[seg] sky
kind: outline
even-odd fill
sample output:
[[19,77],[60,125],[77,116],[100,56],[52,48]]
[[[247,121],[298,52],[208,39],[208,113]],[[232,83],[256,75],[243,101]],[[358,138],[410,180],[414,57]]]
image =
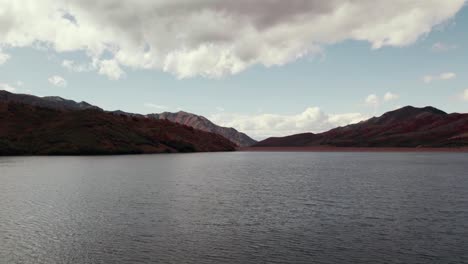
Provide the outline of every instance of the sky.
[[363,120],[406,105],[421,106],[431,105],[447,112],[468,112],[468,5],[466,0],[329,0],[257,0],[133,0],[0,0],[0,89],[42,96],[52,95],[90,103],[108,110],[120,110],[137,113],[173,112],[182,110],[205,116],[217,124],[236,128],[257,139],[306,132],[319,132]]

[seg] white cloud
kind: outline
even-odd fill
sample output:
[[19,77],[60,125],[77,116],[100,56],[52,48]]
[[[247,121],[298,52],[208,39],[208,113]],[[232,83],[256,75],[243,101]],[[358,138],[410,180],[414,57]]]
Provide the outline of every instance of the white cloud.
[[125,72],[121,69],[117,61],[113,59],[111,60],[96,60],[93,64],[98,70],[99,74],[107,76],[110,80],[117,80],[124,76]]
[[447,80],[452,79],[456,77],[456,74],[455,73],[447,72],[449,73],[445,73],[441,74],[439,78],[442,80]]
[[456,74],[452,72],[445,72],[447,73],[442,73],[438,75],[427,75],[422,78],[425,83],[430,83],[434,81],[441,80],[449,80],[455,78],[456,78]]
[[3,52],[2,51],[1,49],[0,51],[0,65],[2,65],[7,62],[10,58],[11,57],[10,55]]
[[464,101],[468,101],[468,89],[465,89],[461,95],[461,99]]
[[168,108],[167,106],[161,105],[150,103],[145,103],[144,106],[148,108],[152,108],[160,110],[163,110]]
[[0,45],[12,47],[33,46],[60,52],[71,51],[83,51],[90,57],[90,61],[101,61],[95,70],[116,80],[122,76],[121,66],[137,69],[154,69],[169,72],[181,78],[196,76],[217,77],[240,72],[253,65],[258,64],[268,67],[287,63],[322,50],[324,46],[351,39],[369,42],[374,50],[384,46],[408,46],[431,31],[433,27],[450,19],[463,7],[465,0],[393,0],[362,0],[358,1],[342,0],[293,0],[289,1],[271,0],[158,0],[152,1],[102,0],[98,1],[84,0],[0,0],[2,10],[0,32]]
[[55,75],[48,78],[49,83],[55,86],[60,87],[65,87],[67,86],[67,82],[63,77],[56,75]]
[[386,92],[388,93],[385,93],[384,97],[384,101],[387,102],[399,99],[399,95],[397,94],[395,94],[391,92]]
[[384,97],[381,97],[375,94],[369,94],[364,100],[364,102],[366,106],[374,108],[374,111],[378,111],[377,110],[382,104],[387,103],[391,101],[397,100],[401,97],[399,95],[391,92],[387,92],[382,96]]
[[425,83],[429,83],[433,81],[434,80],[434,76],[430,75],[427,75],[422,78]]
[[10,92],[15,92],[16,90],[17,89],[9,84],[5,83],[0,83],[0,90],[4,90]]
[[63,60],[62,65],[63,67],[72,72],[84,72],[97,71],[99,74],[107,76],[111,80],[117,80],[124,76],[125,76],[125,72],[121,68],[119,64],[115,59],[107,60],[103,60],[93,59],[92,63],[78,63],[72,60]]
[[94,68],[92,64],[80,64],[72,60],[63,60],[62,65],[63,67],[72,72],[87,72],[95,70],[95,66]]
[[374,94],[372,94],[368,95],[365,99],[365,104],[367,105],[375,108],[379,106],[380,102],[379,98],[378,96]]
[[441,42],[435,42],[431,48],[431,50],[434,52],[444,52],[452,50],[457,48],[457,45],[449,44]]
[[304,112],[294,115],[285,115],[261,113],[252,115],[242,114],[235,114],[223,112],[211,115],[210,120],[219,125],[229,127],[233,127],[257,139],[263,139],[272,136],[282,136],[308,132],[322,132],[337,127],[359,122],[368,118],[368,117],[359,113],[331,114],[327,114],[323,112],[317,107],[309,107]]

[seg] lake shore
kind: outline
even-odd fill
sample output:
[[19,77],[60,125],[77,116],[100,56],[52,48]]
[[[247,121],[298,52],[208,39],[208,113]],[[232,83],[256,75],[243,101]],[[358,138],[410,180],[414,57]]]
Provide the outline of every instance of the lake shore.
[[454,148],[402,148],[394,147],[390,148],[386,147],[374,147],[376,148],[368,147],[329,147],[325,146],[321,147],[314,146],[312,147],[250,147],[238,148],[237,151],[248,152],[455,152],[468,153],[468,147]]

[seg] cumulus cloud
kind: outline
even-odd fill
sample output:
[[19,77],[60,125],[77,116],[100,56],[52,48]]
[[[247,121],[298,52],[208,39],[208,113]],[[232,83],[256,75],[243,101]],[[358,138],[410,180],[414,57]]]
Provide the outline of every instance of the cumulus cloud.
[[457,48],[457,45],[449,44],[441,42],[435,42],[431,48],[431,50],[434,52],[444,52],[452,50]]
[[443,80],[449,80],[455,78],[456,78],[456,74],[452,72],[445,72],[447,73],[442,73],[438,75],[427,75],[423,77],[423,81],[426,83],[430,83],[434,81]]
[[375,94],[369,94],[364,100],[364,104],[369,107],[372,107],[375,111],[382,105],[391,101],[399,100],[400,96],[399,95],[391,92],[387,92],[382,96],[384,97],[381,97]]
[[10,59],[10,55],[3,52],[2,51],[1,49],[0,52],[0,65],[4,64],[5,63]]
[[0,83],[0,90],[4,90],[10,92],[15,92],[16,90],[17,89],[13,86],[9,84],[5,83]]
[[294,115],[288,115],[270,114],[264,113],[253,115],[236,114],[221,112],[210,116],[210,120],[217,124],[228,127],[233,127],[257,139],[263,139],[272,136],[282,136],[307,132],[322,132],[338,126],[342,126],[361,121],[367,119],[368,117],[359,113],[331,114],[324,113],[317,107],[309,107],[304,112]]
[[56,75],[55,75],[48,78],[49,83],[55,86],[60,87],[65,87],[67,86],[67,82],[63,77]]
[[396,0],[392,1],[384,0],[293,0],[289,1],[277,0],[158,0],[154,1],[138,0],[67,0],[0,0],[1,12],[0,45],[15,47],[40,46],[60,52],[73,51],[84,51],[94,61],[100,62],[95,70],[114,79],[122,76],[122,66],[139,69],[156,69],[172,73],[181,78],[197,76],[216,77],[238,73],[255,64],[267,66],[282,65],[308,55],[320,52],[324,46],[347,40],[367,41],[374,50],[384,46],[405,46],[413,43],[420,37],[430,32],[433,27],[450,19],[462,8],[465,0]]
[[379,106],[380,102],[379,98],[378,96],[374,94],[372,94],[368,95],[365,99],[365,104],[367,105],[375,108]]
[[391,92],[386,92],[388,93],[385,93],[384,97],[384,101],[387,102],[399,99],[399,95],[397,94],[395,94]]
[[117,80],[121,78],[121,77],[125,75],[124,71],[120,68],[119,64],[116,60],[112,59],[113,60],[96,60],[93,64],[94,67],[98,69],[98,73],[106,76],[110,79],[113,80]]

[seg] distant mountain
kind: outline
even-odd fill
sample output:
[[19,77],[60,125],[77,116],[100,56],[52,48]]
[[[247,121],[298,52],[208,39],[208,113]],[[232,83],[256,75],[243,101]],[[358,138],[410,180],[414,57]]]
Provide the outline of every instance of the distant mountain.
[[374,117],[366,121],[351,125],[336,128],[326,132],[317,134],[309,133],[300,134],[283,137],[279,137],[269,138],[254,145],[256,147],[288,147],[323,146],[346,147],[459,147],[468,146],[468,114],[457,114],[459,113],[448,114],[438,109],[431,107],[418,108],[410,106],[406,106],[397,110],[386,113],[379,117]]
[[61,110],[83,110],[87,109],[102,110],[101,108],[92,105],[86,102],[77,102],[70,100],[65,99],[56,96],[40,97],[24,94],[16,94],[1,90],[0,91],[0,102],[13,102],[26,104],[34,106],[43,107]]
[[222,127],[215,124],[210,121],[205,117],[181,111],[175,113],[166,112],[159,114],[151,114],[146,116],[158,119],[163,119],[182,124],[204,131],[215,133],[221,135],[235,143],[241,147],[245,147],[250,146],[256,143],[256,141],[245,134],[240,132],[233,128]]
[[50,97],[42,98],[24,95],[17,95],[6,92],[0,92],[0,155],[76,155],[99,154],[123,154],[146,153],[180,152],[230,151],[235,150],[235,144],[219,135],[195,129],[191,127],[164,120],[159,120],[142,116],[130,116],[123,114],[105,112],[99,108],[83,102],[78,103],[60,98]]
[[[202,116],[197,115],[185,112],[170,113],[166,112],[159,114],[142,115],[140,114],[130,113],[119,110],[115,111],[109,111],[109,113],[120,116],[143,118],[147,117],[157,119],[165,119],[174,122],[192,127],[200,130],[217,134],[222,136],[230,140],[239,146],[244,147],[252,145],[257,142],[245,134],[238,131],[233,128],[229,128],[218,126]],[[40,97],[23,94],[16,94],[1,90],[0,91],[0,102],[12,102],[21,103],[29,105],[54,109],[59,110],[87,110],[91,109],[104,111],[102,109],[86,102],[77,102],[53,96],[45,97]]]

